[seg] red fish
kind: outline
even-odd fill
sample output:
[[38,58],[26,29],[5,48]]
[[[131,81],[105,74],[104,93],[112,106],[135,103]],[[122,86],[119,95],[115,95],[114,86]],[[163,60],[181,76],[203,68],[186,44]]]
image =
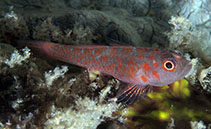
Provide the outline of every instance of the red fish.
[[128,84],[125,88],[119,91],[116,97],[118,102],[130,103],[136,100],[141,96],[147,93],[152,86],[161,86],[169,84],[181,79],[189,72],[192,66],[182,55],[177,52],[173,51],[163,50],[156,48],[139,48],[128,46],[79,46],[63,45],[54,43],[38,41],[22,41],[17,44],[20,46],[27,46],[33,50],[34,50],[55,59],[89,69],[89,70],[98,71],[105,74],[110,75],[119,80]]

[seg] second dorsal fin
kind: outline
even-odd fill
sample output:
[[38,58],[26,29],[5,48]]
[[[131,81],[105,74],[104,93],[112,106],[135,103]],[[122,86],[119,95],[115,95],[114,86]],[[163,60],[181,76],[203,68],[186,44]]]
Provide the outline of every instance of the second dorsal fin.
[[108,45],[111,46],[135,46],[128,43],[123,42],[112,39],[108,38],[110,39],[107,39]]

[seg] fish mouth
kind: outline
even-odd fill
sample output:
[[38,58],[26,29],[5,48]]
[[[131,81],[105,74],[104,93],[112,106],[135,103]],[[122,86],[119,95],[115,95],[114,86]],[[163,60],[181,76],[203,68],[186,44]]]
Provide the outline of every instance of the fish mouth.
[[192,65],[189,61],[188,64],[184,67],[182,72],[180,76],[181,79],[185,77],[191,70],[192,69]]

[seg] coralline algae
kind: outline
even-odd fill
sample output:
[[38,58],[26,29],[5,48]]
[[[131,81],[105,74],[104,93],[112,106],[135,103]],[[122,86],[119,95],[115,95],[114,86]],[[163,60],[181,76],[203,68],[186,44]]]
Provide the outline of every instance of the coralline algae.
[[210,67],[202,70],[199,75],[199,80],[201,84],[201,86],[202,86],[204,90],[209,91],[207,92],[211,93],[211,65]]

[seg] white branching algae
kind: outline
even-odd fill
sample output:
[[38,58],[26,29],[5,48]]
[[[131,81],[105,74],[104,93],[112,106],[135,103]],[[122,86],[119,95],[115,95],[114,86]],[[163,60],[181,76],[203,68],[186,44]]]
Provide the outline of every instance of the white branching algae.
[[22,48],[23,54],[24,55],[20,55],[18,51],[16,50],[13,52],[10,58],[10,60],[7,59],[4,61],[6,65],[7,64],[10,68],[13,68],[16,64],[21,65],[23,61],[25,61],[29,58],[31,53],[30,54],[30,49],[26,47],[23,49]]
[[199,80],[203,89],[211,93],[211,65],[209,68],[205,69],[204,69],[201,71],[199,76]]
[[56,67],[53,71],[51,70],[47,72],[46,71],[44,75],[46,80],[46,85],[49,86],[51,86],[54,80],[58,79],[60,77],[64,77],[64,74],[68,71],[68,67],[66,66],[62,66],[61,70],[59,67]]
[[206,125],[202,122],[204,121],[200,121],[198,122],[196,121],[192,122],[191,120],[190,124],[192,129],[206,129]]
[[53,129],[51,128],[60,129],[96,129],[99,124],[103,121],[104,121],[104,118],[111,118],[112,120],[112,113],[117,111],[119,106],[119,105],[115,103],[99,104],[97,100],[92,100],[86,97],[85,99],[80,98],[76,101],[76,105],[74,108],[74,110],[72,107],[68,108],[62,108],[64,109],[57,108],[53,105],[51,108],[51,114],[50,114],[48,119],[45,123],[45,129]]
[[180,50],[183,52],[190,52],[196,57],[197,57],[201,58],[209,63],[211,59],[210,57],[211,53],[210,49],[211,47],[211,38],[209,30],[205,29],[207,27],[201,27],[201,28],[197,25],[193,24],[190,20],[185,18],[186,17],[172,17],[169,22],[173,27],[171,32],[167,33],[170,43],[170,47],[171,49],[175,49],[175,48]]

